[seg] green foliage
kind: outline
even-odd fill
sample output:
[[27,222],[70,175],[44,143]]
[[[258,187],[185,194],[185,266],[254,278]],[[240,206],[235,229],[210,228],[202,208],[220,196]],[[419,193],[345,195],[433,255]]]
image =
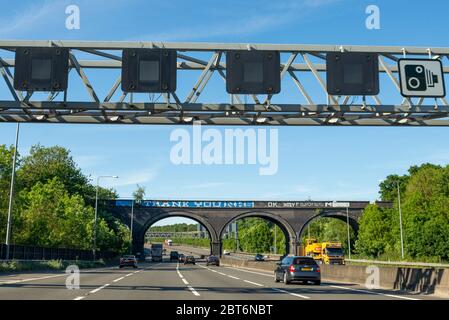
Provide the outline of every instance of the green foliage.
[[[413,166],[408,170],[409,174],[400,177],[401,201],[405,255],[408,260],[429,261],[449,261],[449,166],[443,167],[427,163],[420,166]],[[381,184],[381,192],[383,199],[394,199],[394,207],[390,209],[382,209],[372,205],[366,209],[360,222],[360,231],[357,243],[357,250],[362,256],[385,259],[400,259],[400,238],[399,205],[397,197],[394,193],[394,185],[393,180],[398,177],[389,176],[391,188],[390,196],[385,184]]]
[[[0,226],[6,226],[7,222],[8,201],[9,197],[10,189],[10,185],[14,148],[12,147],[7,148],[5,145],[0,145]],[[5,235],[6,230],[2,227],[0,230],[0,239],[5,239],[6,233]]]
[[[36,145],[31,148],[29,155],[22,158],[18,157],[17,164],[12,233],[12,243],[85,249],[92,249],[93,237],[94,210],[93,205],[97,187],[91,184],[88,177],[83,174],[74,161],[69,150],[58,146],[48,147]],[[129,250],[130,244],[130,234],[128,228],[110,215],[100,209],[99,214],[97,233],[97,245],[100,250],[109,250],[121,253]],[[0,144],[0,225],[6,225],[6,221],[12,164],[13,149]],[[112,189],[99,188],[99,198],[105,199],[118,197],[117,193]],[[4,240],[5,234],[5,228],[0,228],[0,235]]]
[[0,273],[5,272],[33,271],[58,270],[64,270],[70,265],[77,265],[79,269],[87,268],[91,268],[102,267],[106,265],[103,260],[93,261],[65,261],[59,260],[37,261],[21,261],[14,260],[0,263]]
[[360,225],[359,229],[358,238],[355,245],[357,252],[372,257],[377,257],[385,253],[394,243],[394,239],[392,233],[392,222],[393,220],[391,216],[392,212],[390,209],[379,208],[377,205],[369,205],[364,211],[363,215],[359,221]]
[[188,232],[197,231],[197,224],[178,223],[178,224],[167,225],[161,226],[153,226],[148,229],[148,232]]
[[[306,240],[309,236],[309,232],[311,238],[315,238],[319,242],[334,241],[342,243],[342,247],[346,254],[348,253],[348,245],[347,226],[346,222],[340,220],[335,218],[322,217],[314,220],[307,226],[301,240],[304,245]],[[355,232],[351,227],[350,230],[351,248],[353,249],[353,245],[355,238]]]
[[137,202],[142,202],[140,201],[144,200],[145,194],[145,187],[144,187],[137,185],[137,189],[133,192],[133,199]]

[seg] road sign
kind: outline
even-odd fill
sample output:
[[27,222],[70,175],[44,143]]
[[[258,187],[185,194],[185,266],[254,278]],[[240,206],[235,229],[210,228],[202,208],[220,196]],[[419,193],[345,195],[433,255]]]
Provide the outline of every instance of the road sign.
[[398,63],[401,93],[404,97],[445,97],[445,89],[442,64],[440,60],[428,59],[399,59]]

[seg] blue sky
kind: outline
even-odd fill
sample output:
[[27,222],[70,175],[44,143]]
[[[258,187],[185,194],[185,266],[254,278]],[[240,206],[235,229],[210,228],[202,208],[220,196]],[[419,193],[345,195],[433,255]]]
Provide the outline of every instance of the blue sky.
[[[279,170],[275,176],[260,176],[255,165],[228,166],[172,165],[169,159],[171,146],[169,136],[174,127],[153,126],[67,125],[22,124],[20,139],[20,152],[26,155],[31,145],[38,143],[46,146],[59,145],[69,148],[83,171],[94,179],[99,175],[119,175],[120,179],[102,182],[103,186],[114,187],[122,197],[128,197],[138,184],[146,187],[148,199],[233,199],[288,200],[374,200],[378,198],[378,182],[389,174],[406,172],[409,166],[426,162],[445,164],[449,162],[449,136],[445,128],[279,127]],[[12,6],[9,1],[0,0],[3,9],[0,13],[0,39],[107,40],[184,41],[276,43],[384,45],[449,47],[447,11],[449,6],[448,1],[434,1],[429,5],[423,2],[397,1],[324,0],[272,1],[141,1],[137,0],[21,1]],[[70,4],[79,5],[81,12],[81,30],[67,30],[65,26],[65,7]],[[381,17],[381,30],[369,30],[365,28],[365,7],[370,4],[379,5]],[[225,90],[221,78],[214,77],[200,102],[215,102]],[[0,144],[14,144],[15,124],[4,124],[0,125]],[[92,83],[99,82],[99,91],[104,93],[117,77],[91,72]],[[283,86],[283,96],[278,98],[278,102],[299,100],[300,96],[289,79]],[[178,91],[182,97],[194,80],[187,78],[178,82]],[[79,83],[73,82],[72,98],[85,98],[85,92]],[[2,82],[0,88],[0,99],[11,99]],[[311,88],[311,93],[320,88]],[[385,96],[394,94],[386,91]]]

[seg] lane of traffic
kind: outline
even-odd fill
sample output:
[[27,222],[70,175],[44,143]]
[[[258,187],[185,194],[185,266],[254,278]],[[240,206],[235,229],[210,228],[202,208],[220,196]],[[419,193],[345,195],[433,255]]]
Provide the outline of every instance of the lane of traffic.
[[297,299],[298,297],[289,296],[273,290],[268,286],[263,285],[258,282],[249,280],[243,277],[241,278],[226,275],[222,267],[211,267],[212,271],[208,269],[202,264],[193,265],[189,264],[185,265],[181,264],[179,270],[192,287],[198,292],[200,296],[195,298],[200,299],[223,300],[254,300],[293,299]]

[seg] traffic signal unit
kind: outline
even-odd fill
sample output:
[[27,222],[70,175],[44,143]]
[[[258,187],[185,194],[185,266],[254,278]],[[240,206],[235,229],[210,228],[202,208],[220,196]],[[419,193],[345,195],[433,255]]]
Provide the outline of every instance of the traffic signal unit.
[[61,48],[51,47],[47,48],[33,47],[21,47],[16,50],[15,60],[14,81],[14,89],[24,91],[63,91],[67,89],[68,83],[68,74],[69,50],[66,48]]
[[124,49],[122,56],[122,82],[121,87],[124,92],[136,92],[163,93],[176,92],[177,58],[177,54],[175,50],[159,49]]
[[355,95],[359,96],[370,95],[377,95],[379,92],[379,76],[378,55],[375,53],[351,52],[334,52],[326,54],[327,92],[331,95],[335,95],[339,96],[344,95]]

